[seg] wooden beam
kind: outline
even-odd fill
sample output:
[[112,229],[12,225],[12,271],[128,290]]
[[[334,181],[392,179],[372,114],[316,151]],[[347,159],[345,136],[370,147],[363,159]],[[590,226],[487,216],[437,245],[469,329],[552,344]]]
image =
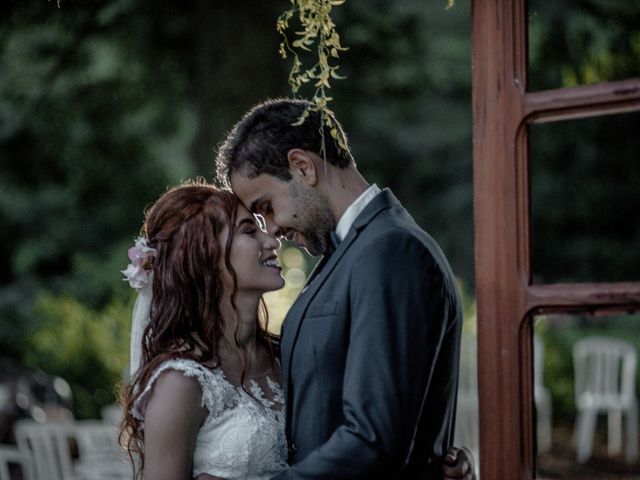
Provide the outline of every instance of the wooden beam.
[[587,312],[599,310],[619,311],[625,313],[634,313],[640,309],[640,282],[626,282],[624,283],[600,283],[566,284],[532,285],[527,288],[527,310],[538,310],[547,309],[577,311],[581,310]]
[[620,113],[640,109],[640,78],[635,78],[622,81],[557,89],[538,92],[527,93],[524,97],[524,113],[529,123],[538,123],[575,118],[581,118],[600,115]]

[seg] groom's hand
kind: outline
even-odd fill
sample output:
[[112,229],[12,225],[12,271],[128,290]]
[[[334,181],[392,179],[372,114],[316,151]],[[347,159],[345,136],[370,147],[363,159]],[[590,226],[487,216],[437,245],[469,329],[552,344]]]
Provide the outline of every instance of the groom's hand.
[[444,478],[450,479],[476,480],[474,460],[473,454],[465,447],[459,447],[452,446],[448,450],[444,458],[443,464]]

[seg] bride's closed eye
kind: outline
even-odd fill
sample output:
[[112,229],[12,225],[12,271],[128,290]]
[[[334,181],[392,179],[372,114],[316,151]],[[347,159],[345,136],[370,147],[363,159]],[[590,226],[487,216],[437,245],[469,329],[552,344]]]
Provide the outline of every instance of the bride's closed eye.
[[241,234],[245,234],[250,236],[254,236],[257,232],[258,228],[254,220],[250,218],[245,218],[240,221],[237,229]]

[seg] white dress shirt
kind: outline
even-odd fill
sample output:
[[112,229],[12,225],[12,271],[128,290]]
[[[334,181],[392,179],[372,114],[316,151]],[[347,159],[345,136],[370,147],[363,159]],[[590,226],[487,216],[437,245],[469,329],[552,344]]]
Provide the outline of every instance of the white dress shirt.
[[347,208],[341,217],[336,227],[336,235],[340,241],[343,241],[352,225],[355,220],[358,216],[373,199],[377,195],[382,191],[376,184],[372,184]]

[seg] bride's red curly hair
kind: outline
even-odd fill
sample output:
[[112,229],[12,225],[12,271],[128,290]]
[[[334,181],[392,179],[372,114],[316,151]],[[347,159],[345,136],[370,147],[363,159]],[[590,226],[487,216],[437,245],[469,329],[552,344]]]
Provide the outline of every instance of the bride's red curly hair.
[[[221,257],[232,279],[232,305],[237,284],[235,272],[229,261],[229,254],[234,235],[238,199],[231,191],[220,189],[201,180],[196,180],[170,189],[147,211],[142,233],[158,253],[148,267],[153,271],[153,295],[149,323],[143,335],[141,367],[121,392],[121,401],[125,414],[120,430],[120,442],[127,450],[133,463],[136,478],[140,477],[144,464],[144,434],[141,421],[132,415],[132,407],[159,365],[170,358],[186,358],[214,366],[219,365],[218,346],[223,334],[225,321],[236,321],[236,334],[239,324],[236,319],[223,319],[219,307],[225,288],[219,266]],[[273,356],[270,333],[256,315],[258,337]],[[220,242],[222,232],[228,228],[229,233],[223,246]],[[266,310],[261,302],[263,316],[266,317]]]

